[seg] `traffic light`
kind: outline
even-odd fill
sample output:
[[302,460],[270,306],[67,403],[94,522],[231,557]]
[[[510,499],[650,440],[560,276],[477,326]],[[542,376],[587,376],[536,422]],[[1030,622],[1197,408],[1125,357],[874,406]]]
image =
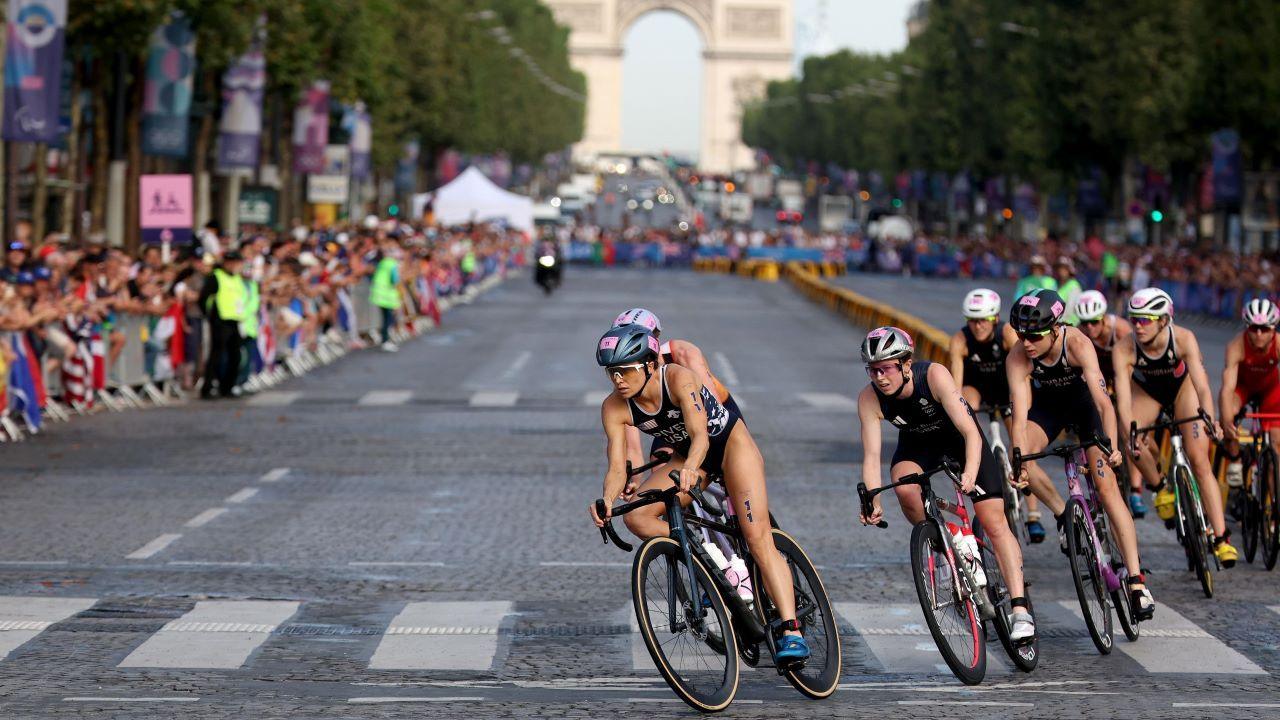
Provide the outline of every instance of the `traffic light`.
[[1002,210],[1001,215],[1005,220],[1011,220],[1014,214],[1011,208],[1005,208]]
[[393,203],[388,206],[387,211],[388,215],[392,217],[398,216],[399,212],[399,208],[398,204]]
[[735,192],[736,186],[734,182],[730,181],[724,184],[724,189],[726,193],[731,194]]
[[1162,211],[1157,209],[1153,209],[1150,213],[1150,218],[1153,223],[1161,223],[1164,217]]
[[903,207],[903,201],[899,198],[894,197],[891,202],[892,207],[896,209]]

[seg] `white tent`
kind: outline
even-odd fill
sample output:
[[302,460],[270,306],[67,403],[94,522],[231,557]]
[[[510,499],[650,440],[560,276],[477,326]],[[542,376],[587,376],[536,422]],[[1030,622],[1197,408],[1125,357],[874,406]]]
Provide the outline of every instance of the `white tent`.
[[519,230],[530,231],[534,230],[533,213],[533,202],[530,198],[504,190],[493,183],[475,167],[470,167],[452,181],[429,195],[415,195],[413,205],[415,217],[420,217],[427,201],[433,197],[433,208],[437,222],[447,225],[502,220],[511,227]]

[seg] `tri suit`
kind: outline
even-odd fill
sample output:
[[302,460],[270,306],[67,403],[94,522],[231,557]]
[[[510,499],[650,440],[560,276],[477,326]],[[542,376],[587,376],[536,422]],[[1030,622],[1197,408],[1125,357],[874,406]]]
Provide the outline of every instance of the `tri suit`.
[[[745,422],[743,415],[735,400],[726,388],[713,376],[713,380],[716,384],[716,392],[723,391],[726,399],[720,404],[736,416],[738,420]],[[662,437],[654,436],[649,451],[649,456],[653,457],[656,452],[664,450],[671,452],[678,452]],[[664,365],[674,364],[673,354],[670,347],[670,340],[661,344],[660,350]]]
[[[899,440],[890,465],[908,461],[916,463],[925,471],[932,470],[941,464],[945,458],[963,465],[967,456],[964,436],[952,421],[945,408],[934,396],[928,382],[928,371],[933,362],[917,361],[910,365],[914,387],[912,393],[889,397],[873,389],[878,400],[882,416],[899,431]],[[974,418],[974,425],[982,439],[982,448],[976,487],[981,489],[982,494],[974,494],[974,502],[993,499],[1002,499],[1003,475],[992,453]],[[969,416],[973,420],[973,411],[969,408]]]
[[1135,361],[1132,373],[1133,381],[1140,387],[1163,408],[1172,408],[1184,381],[1187,377],[1187,366],[1185,361],[1178,356],[1173,325],[1168,326],[1168,340],[1165,352],[1155,359],[1145,355],[1135,334]]
[[1010,403],[1005,361],[1006,352],[1003,343],[1004,323],[996,322],[991,339],[979,342],[967,324],[962,330],[966,345],[963,367],[964,375],[964,385],[975,388],[980,395],[983,403],[995,407],[1006,406]]
[[[1255,350],[1246,338],[1243,342],[1243,356],[1237,367],[1237,381],[1235,392],[1243,407],[1252,400],[1257,402],[1259,413],[1274,414],[1280,413],[1280,353],[1280,343],[1274,335],[1270,343],[1264,350]],[[1280,421],[1267,420],[1263,422],[1265,430],[1280,427]]]
[[1060,355],[1053,364],[1045,364],[1032,357],[1031,388],[1032,400],[1028,418],[1044,431],[1047,440],[1050,444],[1066,429],[1072,429],[1079,438],[1085,439],[1096,435],[1105,439],[1105,430],[1090,391],[1084,379],[1082,369],[1069,365],[1067,357],[1067,340],[1064,335]]
[[1109,315],[1105,320],[1112,320],[1111,331],[1105,346],[1100,346],[1094,343],[1094,348],[1097,355],[1100,370],[1109,390],[1113,390],[1115,375],[1113,361],[1116,339],[1116,332],[1113,317]]
[[[656,413],[651,414],[640,408],[633,398],[628,400],[632,423],[642,432],[654,437],[654,449],[667,448],[679,456],[687,457],[692,445],[681,407],[673,401],[666,382],[666,372],[669,366],[664,364],[658,372],[662,392],[661,404]],[[700,468],[708,474],[721,474],[725,449],[730,435],[734,427],[741,418],[735,408],[731,409],[720,403],[710,389],[703,386],[700,399],[706,410],[709,447]]]

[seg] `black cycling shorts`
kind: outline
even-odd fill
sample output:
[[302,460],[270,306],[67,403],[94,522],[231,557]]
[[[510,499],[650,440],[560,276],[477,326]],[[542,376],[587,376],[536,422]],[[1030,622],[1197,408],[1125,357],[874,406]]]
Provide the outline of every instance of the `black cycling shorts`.
[[[891,467],[906,461],[914,462],[925,471],[929,471],[941,465],[944,459],[949,459],[963,466],[965,461],[965,447],[962,439],[958,442],[940,443],[933,439],[922,439],[903,434],[892,458]],[[976,488],[982,489],[982,494],[975,493],[971,496],[974,502],[995,499],[1002,499],[1004,482],[1003,473],[984,436]]]
[[1061,399],[1034,401],[1028,413],[1028,420],[1039,426],[1045,434],[1048,443],[1052,443],[1065,430],[1071,429],[1082,442],[1095,435],[1106,439],[1105,429],[1094,402],[1090,393],[1086,390],[1082,396],[1075,396],[1065,401]]
[[1009,406],[1010,400],[1007,382],[1003,382],[999,379],[988,377],[980,376],[973,381],[966,377],[965,386],[974,388],[978,392],[982,404],[993,406]]

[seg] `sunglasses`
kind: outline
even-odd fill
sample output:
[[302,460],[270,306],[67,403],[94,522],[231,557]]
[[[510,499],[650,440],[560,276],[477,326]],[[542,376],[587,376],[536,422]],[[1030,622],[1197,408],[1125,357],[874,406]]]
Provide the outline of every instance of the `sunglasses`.
[[995,322],[999,319],[996,317],[991,317],[989,318],[968,318],[967,321],[968,324],[975,324],[987,322]]
[[1037,342],[1047,337],[1052,332],[1052,328],[1040,331],[1032,332],[1025,332],[1019,331],[1016,333],[1019,339],[1025,341]]
[[613,378],[616,376],[620,379],[625,376],[643,369],[644,363],[636,363],[634,364],[611,366],[605,367],[606,376]]
[[1103,321],[1099,319],[1097,320],[1084,320],[1080,321],[1080,326],[1093,326],[1101,324]]
[[1248,329],[1249,332],[1264,334],[1276,331],[1274,327],[1265,325],[1250,325]]
[[875,379],[892,376],[901,373],[901,367],[897,364],[883,367],[866,366],[866,372],[870,378]]
[[1153,316],[1134,315],[1136,316],[1131,316],[1131,322],[1136,326],[1145,326],[1157,322],[1158,318]]

